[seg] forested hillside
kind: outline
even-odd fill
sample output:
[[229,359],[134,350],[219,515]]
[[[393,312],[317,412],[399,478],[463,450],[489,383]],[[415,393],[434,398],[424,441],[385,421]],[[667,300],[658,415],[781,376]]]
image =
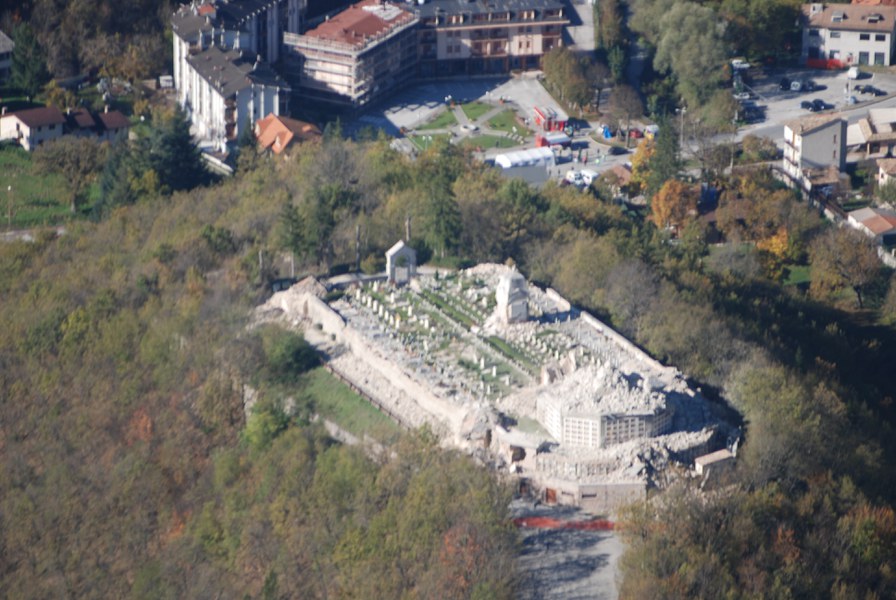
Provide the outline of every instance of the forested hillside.
[[[896,303],[884,269],[858,284],[833,277],[817,242],[839,234],[771,179],[756,175],[729,182],[722,206],[736,202],[748,217],[723,225],[752,243],[709,249],[698,220],[688,224],[675,244],[655,224],[592,195],[549,185],[540,192],[504,179],[451,145],[435,143],[415,163],[389,149],[387,140],[354,143],[329,134],[321,144],[305,145],[289,161],[243,158],[238,176],[219,185],[165,196],[144,193],[55,239],[0,246],[0,443],[4,459],[0,476],[0,595],[8,597],[513,597],[514,536],[507,523],[508,490],[465,458],[436,449],[426,435],[400,441],[392,457],[369,458],[361,450],[335,445],[307,420],[316,409],[303,370],[312,365],[302,342],[265,328],[248,330],[249,310],[265,296],[277,252],[294,251],[299,271],[353,268],[358,230],[363,269],[378,269],[383,251],[403,235],[408,216],[420,255],[447,264],[513,259],[525,273],[600,314],[661,359],[679,367],[710,395],[729,402],[745,416],[745,438],[732,484],[705,496],[686,489],[630,512],[621,527],[630,547],[624,563],[623,597],[890,597],[894,592],[893,435],[893,330],[884,324]],[[813,272],[813,287],[782,286],[784,267],[802,262]],[[259,401],[247,422],[242,409],[244,384],[258,390]],[[864,292],[864,310],[856,310],[855,284]]]

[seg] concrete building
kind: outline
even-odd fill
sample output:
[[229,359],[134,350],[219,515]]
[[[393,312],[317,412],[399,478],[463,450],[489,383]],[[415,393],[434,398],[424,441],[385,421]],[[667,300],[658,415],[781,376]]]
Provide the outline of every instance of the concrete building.
[[803,28],[802,61],[813,66],[823,66],[812,61],[824,61],[825,65],[836,66],[859,65],[893,65],[894,42],[896,44],[896,7],[879,5],[853,4],[832,4],[813,3],[802,5],[802,24]]
[[847,145],[851,151],[862,155],[866,159],[870,159],[891,156],[896,145],[896,108],[870,108],[867,116],[861,118],[855,123],[849,125],[847,131]]
[[15,44],[4,32],[0,31],[0,83],[8,80],[11,74],[12,54],[14,50]]
[[269,65],[279,60],[284,32],[299,32],[308,0],[212,0],[181,6],[172,17],[173,45],[173,77],[179,104],[185,109],[199,137],[221,144],[237,137],[242,127],[249,126],[268,113],[280,114],[287,112],[290,88]]
[[836,184],[839,180],[839,174],[844,171],[846,162],[846,148],[847,122],[838,114],[823,114],[810,116],[785,123],[784,132],[785,145],[783,163],[783,169],[794,185],[808,193],[818,192],[822,188]]
[[493,0],[489,2],[463,2],[456,0],[434,0],[415,7],[421,22],[418,38],[420,67],[418,72],[422,78],[465,75],[501,74],[516,70],[535,69],[539,67],[541,57],[553,48],[562,45],[563,28],[570,23],[566,13],[566,4],[558,0]]
[[235,140],[245,126],[251,127],[256,120],[268,114],[279,115],[287,111],[290,88],[268,65],[260,60],[246,59],[240,50],[223,50],[216,46],[212,46],[201,52],[188,56],[178,92],[180,102],[190,118],[197,136],[221,144]]
[[0,117],[0,140],[16,140],[26,151],[32,151],[44,142],[60,138],[64,133],[65,117],[61,111],[54,107],[41,107],[4,114]]
[[365,0],[350,7],[301,35],[287,35],[285,41],[286,51],[291,63],[289,70],[298,74],[298,93],[310,99],[357,107],[362,106],[407,82],[414,76],[417,62],[416,27],[418,20],[414,13],[397,4],[372,0]]
[[896,181],[896,158],[885,158],[883,159],[878,159],[877,162],[878,167],[877,182],[879,187],[890,185]]

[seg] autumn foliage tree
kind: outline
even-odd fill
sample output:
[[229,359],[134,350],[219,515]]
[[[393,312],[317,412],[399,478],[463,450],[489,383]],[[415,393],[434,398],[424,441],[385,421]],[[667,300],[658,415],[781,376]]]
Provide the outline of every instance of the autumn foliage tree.
[[662,230],[680,231],[689,221],[696,217],[696,211],[699,198],[699,189],[694,186],[675,179],[669,179],[653,197],[651,201],[651,219],[656,226]]
[[869,286],[876,281],[881,274],[882,267],[876,248],[871,239],[855,229],[832,227],[813,242],[810,247],[811,271],[812,275],[811,292],[818,296],[825,297],[845,288],[851,289],[855,294],[858,307],[864,308],[865,293]]

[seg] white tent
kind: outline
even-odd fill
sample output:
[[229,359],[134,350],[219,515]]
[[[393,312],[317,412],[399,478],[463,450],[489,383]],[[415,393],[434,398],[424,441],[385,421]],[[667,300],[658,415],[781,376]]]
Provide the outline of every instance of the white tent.
[[551,149],[547,147],[542,147],[496,155],[495,160],[495,164],[505,169],[521,166],[552,166],[555,164],[554,155]]

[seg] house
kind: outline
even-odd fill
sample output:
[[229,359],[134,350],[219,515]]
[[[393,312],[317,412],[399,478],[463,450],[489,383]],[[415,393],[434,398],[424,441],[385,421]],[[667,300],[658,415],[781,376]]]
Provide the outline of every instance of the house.
[[419,3],[414,9],[421,20],[418,36],[419,74],[421,78],[468,75],[505,74],[515,70],[539,69],[541,57],[555,47],[562,46],[563,28],[570,23],[565,11],[568,4],[560,0],[492,0],[488,2],[469,2],[454,0],[432,0]]
[[896,146],[896,108],[870,108],[866,117],[861,118],[855,123],[849,125],[847,131],[847,145],[852,151],[862,154],[864,159],[869,159],[890,156]]
[[730,469],[735,464],[735,456],[729,449],[723,449],[712,453],[700,456],[694,459],[696,475],[704,476],[717,475],[723,471]]
[[269,151],[278,155],[284,152],[294,142],[301,142],[319,139],[322,135],[320,129],[313,124],[277,115],[271,114],[255,122],[255,133],[260,149]]
[[892,184],[896,181],[896,158],[886,158],[882,159],[878,159],[877,164],[879,169],[877,177],[878,186],[880,187]]
[[801,19],[803,31],[802,40],[802,61],[811,66],[892,65],[896,38],[896,6],[860,4],[831,4],[813,3],[803,5]]
[[890,246],[896,243],[896,212],[888,209],[868,207],[849,212],[847,222],[853,227],[864,233],[873,239],[879,244]]
[[838,183],[846,164],[846,143],[847,121],[838,114],[820,114],[806,117],[785,123],[784,134],[785,145],[783,163],[783,169],[795,188],[798,187],[807,193],[816,193],[826,188],[830,189]]
[[32,151],[44,142],[58,138],[63,135],[63,127],[66,121],[65,117],[61,111],[54,107],[41,107],[6,113],[0,116],[0,140],[16,140],[26,151]]
[[417,62],[416,27],[419,21],[415,13],[399,4],[372,0],[364,0],[342,11],[301,35],[286,35],[284,41],[291,68],[298,72],[298,93],[309,99],[356,107],[362,106],[409,81],[415,74]]
[[124,114],[116,110],[110,110],[107,105],[102,113],[93,113],[84,108],[68,109],[65,115],[66,122],[65,129],[65,134],[86,137],[97,137],[101,141],[113,141],[126,135],[130,127],[130,121]]
[[192,122],[195,133],[199,138],[213,141],[220,144],[236,140],[243,127],[249,126],[264,115],[285,113],[289,100],[290,88],[269,65],[258,59],[248,61],[241,50],[224,50],[214,45],[201,52],[188,56],[178,93],[179,99]]
[[14,43],[4,32],[0,31],[0,83],[8,80],[11,75],[12,56],[15,45]]

